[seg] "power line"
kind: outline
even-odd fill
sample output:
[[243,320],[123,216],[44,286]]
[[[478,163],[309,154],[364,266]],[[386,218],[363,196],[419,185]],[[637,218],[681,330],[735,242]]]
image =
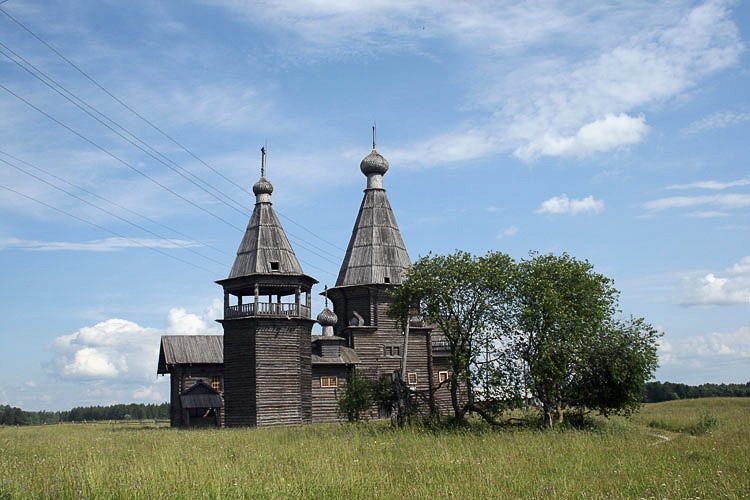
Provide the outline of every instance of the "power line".
[[79,190],[89,195],[123,210],[174,233],[178,235],[201,244],[203,246],[214,250],[226,256],[232,256],[231,254],[211,244],[193,237],[147,216],[97,194],[81,186],[71,182],[51,172],[12,155],[0,149],[0,153],[10,158],[15,161],[25,165],[43,173],[69,186]]
[[[79,109],[127,142],[176,173],[221,203],[247,217],[248,213],[236,207],[241,204],[207,182],[184,168],[137,136],[126,128],[71,92],[53,78],[4,44],[0,41],[0,53],[25,71],[70,102]],[[204,187],[202,185],[208,186],[230,200],[233,204],[229,203]],[[28,67],[6,54],[6,50],[25,63]],[[105,119],[131,137],[127,137],[122,133],[104,121]],[[200,183],[192,179],[197,179]]]
[[1,188],[51,209],[60,213],[113,235],[117,237],[131,242],[141,247],[147,248],[160,254],[181,262],[197,269],[202,270],[215,276],[217,273],[202,266],[183,259],[155,247],[145,244],[141,241],[130,238],[110,229],[66,211],[43,201],[23,193],[4,185],[0,185]]
[[[63,54],[19,20],[14,17],[4,9],[0,8],[0,11],[7,17],[54,53],[94,85],[126,109],[151,127],[203,165],[230,184],[234,186],[250,196],[253,196],[248,189],[226,176],[219,170],[213,167],[198,156],[187,147],[178,141],[165,131],[108,90],[95,79]],[[281,216],[304,230],[313,236],[340,251],[346,250],[334,244],[311,231],[284,214],[277,211]],[[324,252],[325,250],[315,247]],[[312,243],[306,242],[313,246]],[[336,257],[332,254],[329,255]]]
[[192,156],[194,158],[229,183],[239,188],[247,194],[252,196],[252,193],[242,186],[224,175],[221,171],[215,169],[204,161],[162,129],[135,110],[108,90],[95,79],[38,35],[20,21],[11,15],[4,9],[0,9],[6,16],[53,52],[82,75],[86,79],[122,106],[161,134],[170,141]]
[[[235,204],[240,205],[239,203],[206,181],[188,171],[169,158],[158,151],[133,133],[68,90],[58,82],[1,42],[0,46],[30,66],[34,71],[24,66],[0,49],[0,53],[70,102],[85,113],[129,143],[175,172],[220,202],[245,216],[249,215],[246,211],[242,210],[220,198],[184,174],[183,171],[207,186],[218,192]],[[314,248],[333,257],[337,257],[326,250],[292,233],[287,234],[309,245],[308,247],[298,242],[298,245],[332,264],[338,263],[316,252],[309,247]],[[139,144],[130,139],[95,115],[90,110],[91,110],[116,126],[149,149],[149,152]],[[284,216],[294,224],[304,229],[314,235],[314,234],[288,217]],[[158,157],[155,154],[163,158],[174,165],[174,168]],[[41,78],[37,73],[41,74],[45,79]]]
[[217,219],[238,231],[243,231],[243,229],[228,221],[222,217],[201,206],[170,188],[118,156],[59,120],[11,90],[1,83],[0,87],[4,90],[51,120],[98,149],[117,161],[179,198],[193,206]]
[[47,185],[64,193],[76,199],[109,215],[118,219],[160,239],[164,239],[181,247],[220,266],[224,266],[225,264],[214,259],[199,252],[186,243],[183,243],[178,240],[170,239],[147,228],[139,224],[124,218],[79,196],[51,183],[32,173],[5,160],[0,157],[0,162],[4,163]]
[[[239,204],[226,194],[206,181],[184,169],[121,125],[77,96],[23,57],[4,44],[0,43],[5,49],[34,70],[30,69],[3,52],[4,56],[72,103],[77,107],[135,147],[174,171],[219,201],[247,217],[247,213],[230,204],[204,188],[178,170],[169,166],[154,154],[158,155],[212,189],[218,192],[234,203]],[[125,108],[223,179],[244,192],[250,194],[248,190],[235,182],[197,156],[189,149],[113,94],[69,59],[5,10],[0,8],[5,15],[75,69],[97,87]],[[239,231],[243,230],[210,211],[200,206],[141,171],[132,165],[31,103],[3,85],[0,85],[3,89],[18,99],[111,157],[130,168],[169,192]],[[298,240],[296,244],[317,256],[337,266],[338,263],[308,247],[300,241],[335,258],[338,256],[288,231],[288,235]],[[277,212],[284,218],[334,248],[341,249],[308,229],[283,213]],[[91,111],[108,121],[153,152],[153,154],[96,116]],[[305,264],[331,275],[333,274],[319,267],[306,262]]]
[[[210,257],[204,255],[187,245],[182,244],[174,240],[161,235],[92,203],[60,187],[55,185],[20,167],[0,158],[0,162],[10,166],[24,173],[37,180],[54,188],[107,214],[131,225],[158,238],[171,241],[179,246],[221,266],[225,266],[226,263],[220,262]],[[53,174],[0,150],[1,153],[15,160],[28,165],[72,186],[80,189],[98,198],[130,211],[130,210],[106,199]],[[5,188],[20,195],[38,202],[67,215],[73,215],[39,201],[27,195],[25,195],[9,188]],[[327,274],[331,273],[302,259],[298,259],[307,266],[317,269],[322,272]],[[198,243],[204,244],[188,235],[172,230]],[[152,220],[137,213],[131,211],[132,213],[150,220]],[[73,216],[85,222],[89,222],[75,216]],[[101,226],[91,223],[97,227],[101,228]],[[114,234],[121,236],[109,230],[106,230]],[[164,226],[171,230],[168,226]],[[129,240],[136,242],[136,240]]]

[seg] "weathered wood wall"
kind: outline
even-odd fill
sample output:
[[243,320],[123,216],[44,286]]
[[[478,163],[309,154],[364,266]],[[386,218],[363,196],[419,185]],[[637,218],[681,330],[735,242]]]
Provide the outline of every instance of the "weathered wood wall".
[[256,332],[256,393],[257,425],[297,424],[310,423],[312,414],[310,340],[312,320],[280,319],[272,322],[264,322],[258,325]]
[[[338,399],[341,395],[350,372],[350,368],[345,365],[317,365],[313,367],[312,376],[312,422],[333,422],[342,420],[337,416]],[[333,376],[337,377],[338,387],[334,388],[322,388],[320,378],[324,376]]]
[[[361,360],[357,368],[374,380],[401,370],[404,338],[403,331],[398,321],[388,317],[388,308],[391,301],[387,291],[392,287],[367,285],[333,289],[329,293],[339,320],[336,326],[336,334],[348,339],[349,345],[355,349]],[[432,366],[430,370],[428,352],[432,348],[428,333],[430,328],[412,328],[409,337],[405,378],[411,373],[417,373],[417,383],[413,388],[426,394],[430,387],[437,387],[439,372],[450,370],[446,356],[432,356]],[[436,403],[441,414],[450,414],[451,408],[449,387],[445,386],[437,390],[435,394]],[[364,318],[364,326],[349,326],[349,322],[355,310]],[[399,347],[399,356],[389,356],[385,347]],[[371,417],[377,417],[379,413],[375,407],[371,413]]]
[[225,382],[224,389],[225,423],[226,427],[245,426],[256,426],[256,412],[255,385],[256,381],[255,370],[256,359],[254,322],[249,319],[223,320],[224,334],[224,362]]
[[[170,423],[172,427],[179,427],[185,425],[183,408],[181,406],[180,395],[183,391],[201,380],[211,385],[212,377],[217,376],[223,377],[223,369],[221,365],[176,365],[170,369]],[[224,422],[224,411],[222,408],[219,412],[220,424]]]
[[227,426],[256,426],[310,423],[312,418],[311,369],[310,336],[313,320],[300,318],[256,318],[223,320],[225,334],[224,343],[225,382],[225,421]]

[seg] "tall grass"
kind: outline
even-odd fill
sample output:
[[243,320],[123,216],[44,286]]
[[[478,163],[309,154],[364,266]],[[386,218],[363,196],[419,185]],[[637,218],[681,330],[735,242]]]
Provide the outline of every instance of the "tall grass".
[[[0,498],[384,498],[388,497],[527,498],[603,497],[626,498],[740,498],[750,493],[750,399],[714,399],[648,404],[636,418],[601,421],[589,430],[542,431],[528,428],[497,430],[476,426],[468,430],[432,431],[416,428],[395,430],[382,423],[315,425],[294,428],[187,430],[101,424],[71,424],[25,428],[0,428]],[[703,414],[716,417],[710,431],[700,434],[669,430],[700,421]],[[667,423],[654,428],[651,422]]]

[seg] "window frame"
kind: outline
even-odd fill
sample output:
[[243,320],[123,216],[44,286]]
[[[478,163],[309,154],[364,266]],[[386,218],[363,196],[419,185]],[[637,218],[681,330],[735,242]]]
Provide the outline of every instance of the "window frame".
[[439,371],[438,372],[438,383],[442,383],[450,379],[450,372],[446,370],[441,370]]
[[320,388],[338,388],[338,376],[320,376]]
[[410,386],[416,386],[418,383],[418,376],[417,372],[407,372],[407,384]]
[[396,345],[391,344],[389,345],[383,345],[383,353],[384,357],[393,358],[401,358],[400,347],[402,346]]
[[218,392],[221,392],[222,390],[223,383],[222,378],[220,375],[214,375],[216,376],[212,376],[211,384],[211,388]]

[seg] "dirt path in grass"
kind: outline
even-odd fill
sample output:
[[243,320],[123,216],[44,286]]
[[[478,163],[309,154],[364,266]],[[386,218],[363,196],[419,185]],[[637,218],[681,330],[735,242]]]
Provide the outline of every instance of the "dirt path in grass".
[[658,441],[652,443],[651,442],[649,446],[653,446],[667,442],[673,439],[673,438],[674,437],[661,434],[650,433],[649,435],[654,437],[658,439]]

